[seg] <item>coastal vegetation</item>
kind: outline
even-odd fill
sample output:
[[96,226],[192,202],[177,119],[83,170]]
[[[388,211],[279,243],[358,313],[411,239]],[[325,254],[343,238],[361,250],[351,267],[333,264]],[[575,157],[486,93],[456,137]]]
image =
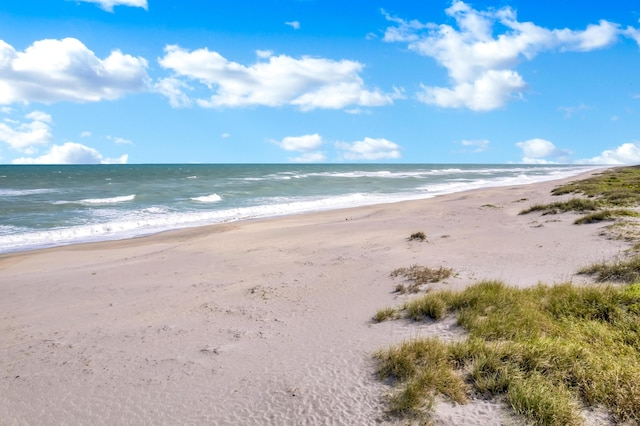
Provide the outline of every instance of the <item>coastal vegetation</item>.
[[421,241],[425,241],[426,239],[426,235],[424,232],[420,231],[418,232],[412,233],[409,238],[410,241],[415,240]]
[[593,276],[596,282],[600,283],[613,282],[617,282],[630,284],[635,283],[640,283],[640,256],[637,255],[630,258],[621,260],[617,260],[609,262],[600,262],[581,268],[577,273]]
[[396,291],[403,294],[406,293],[417,293],[423,285],[431,283],[436,283],[450,277],[453,273],[452,269],[441,266],[437,268],[433,268],[426,266],[422,266],[415,264],[407,268],[407,267],[398,268],[391,272],[391,277],[404,277],[408,282],[409,284],[401,283],[396,286]]
[[558,196],[572,194],[577,196],[565,201],[534,205],[520,212],[520,214],[527,214],[533,212],[540,212],[544,215],[568,212],[589,213],[582,217],[575,220],[574,224],[583,224],[594,223],[606,220],[613,220],[623,217],[636,217],[640,215],[636,209],[640,203],[640,166],[633,166],[609,169],[586,179],[572,182],[557,187],[552,190],[553,195]]
[[[379,378],[392,385],[388,398],[390,414],[409,421],[428,422],[435,400],[442,398],[461,404],[475,398],[499,398],[527,423],[542,425],[579,425],[584,423],[585,408],[605,410],[616,424],[640,424],[640,281],[640,225],[638,221],[640,201],[640,166],[609,169],[592,177],[554,188],[553,195],[574,195],[571,199],[530,207],[519,214],[540,212],[544,215],[575,212],[583,215],[573,222],[578,225],[608,221],[614,222],[599,232],[603,237],[623,239],[632,246],[628,254],[618,259],[595,263],[580,269],[578,273],[592,276],[596,284],[579,286],[570,283],[522,288],[511,287],[499,281],[483,281],[458,292],[448,291],[431,292],[404,303],[401,307],[382,310],[375,316],[375,321],[398,320],[429,323],[454,316],[458,325],[466,331],[466,337],[447,341],[437,338],[413,339],[375,354]],[[410,267],[393,271],[392,276],[412,277]]]
[[458,324],[469,333],[465,340],[446,342],[439,339],[414,339],[392,348],[376,353],[379,378],[390,381],[395,387],[389,397],[390,413],[406,419],[425,419],[437,395],[462,404],[470,397],[504,397],[514,413],[537,425],[581,424],[580,408],[586,406],[603,406],[617,422],[640,423],[640,324],[640,285],[580,287],[569,284],[553,286],[540,285],[530,288],[514,288],[497,281],[484,281],[459,292],[443,291],[429,293],[388,314],[388,319],[403,317],[416,321],[436,321],[455,314]]

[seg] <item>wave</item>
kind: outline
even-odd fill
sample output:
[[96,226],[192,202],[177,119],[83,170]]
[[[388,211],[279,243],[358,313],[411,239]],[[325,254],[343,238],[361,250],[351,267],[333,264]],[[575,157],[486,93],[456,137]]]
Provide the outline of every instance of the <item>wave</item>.
[[217,202],[222,200],[222,197],[215,193],[210,195],[197,197],[192,197],[191,200],[200,202],[204,203],[208,203]]
[[[27,250],[81,242],[128,238],[180,228],[216,224],[310,212],[428,198],[447,193],[451,193],[485,187],[526,184],[574,175],[595,167],[573,168],[553,167],[542,173],[544,169],[515,166],[510,169],[499,170],[493,175],[468,175],[452,168],[448,172],[452,174],[444,179],[419,181],[418,185],[412,185],[384,188],[380,185],[356,185],[347,193],[349,186],[337,181],[342,193],[321,196],[308,192],[304,195],[292,190],[298,196],[264,196],[259,198],[254,195],[242,196],[239,202],[244,204],[230,209],[223,203],[206,205],[203,209],[193,203],[218,203],[223,198],[215,193],[191,198],[182,196],[166,205],[161,204],[140,206],[135,203],[117,206],[108,204],[120,203],[134,200],[136,195],[82,200],[81,203],[108,205],[92,209],[86,223],[67,226],[42,230],[23,228],[0,227],[0,252]],[[413,170],[412,173],[420,173],[436,170],[426,167],[422,170]],[[380,176],[390,176],[384,170],[373,174]],[[475,173],[489,168],[477,167]],[[347,173],[352,175],[360,172]]]
[[0,197],[11,197],[22,196],[42,194],[57,192],[58,191],[54,189],[44,188],[39,189],[30,189],[26,190],[12,189],[0,189]]
[[105,198],[89,199],[84,199],[79,201],[79,203],[84,204],[94,205],[105,204],[113,204],[131,201],[135,199],[136,195],[134,193],[133,195],[121,196]]

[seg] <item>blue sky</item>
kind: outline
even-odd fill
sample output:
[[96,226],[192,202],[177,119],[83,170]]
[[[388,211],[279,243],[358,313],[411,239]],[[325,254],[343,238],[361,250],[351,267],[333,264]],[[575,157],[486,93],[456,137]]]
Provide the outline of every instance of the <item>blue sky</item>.
[[0,164],[51,163],[192,163],[381,162],[432,163],[553,163],[640,164],[640,4],[635,0],[588,2],[580,0],[496,1],[385,0],[339,1],[325,0],[186,1],[182,0],[4,0],[0,6]]

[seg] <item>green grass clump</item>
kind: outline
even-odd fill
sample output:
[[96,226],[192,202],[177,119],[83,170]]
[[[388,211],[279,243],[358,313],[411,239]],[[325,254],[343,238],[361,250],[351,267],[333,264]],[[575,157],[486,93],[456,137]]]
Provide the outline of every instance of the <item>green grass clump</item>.
[[555,202],[547,204],[540,204],[531,206],[531,207],[520,212],[521,215],[537,211],[541,211],[544,214],[557,214],[561,212],[566,212],[573,211],[578,212],[593,211],[598,210],[601,206],[601,202],[592,199],[574,198],[567,201],[559,202]]
[[473,391],[487,397],[504,396],[514,412],[533,424],[548,425],[577,425],[583,423],[578,410],[582,406],[602,406],[619,422],[640,423],[640,300],[640,285],[621,287],[608,286],[580,287],[569,284],[514,289],[494,280],[472,285],[460,293],[447,291],[428,294],[404,306],[405,314],[417,320],[427,317],[440,320],[448,313],[456,314],[458,323],[470,333],[464,341],[447,343],[437,339],[416,339],[376,354],[380,377],[395,384],[395,390],[390,399],[390,411],[400,416],[427,416],[434,396],[439,394],[460,403]]
[[577,273],[582,274],[594,276],[595,280],[600,283],[607,282],[618,282],[631,284],[640,282],[640,256],[635,256],[631,258],[622,260],[617,260],[613,262],[599,262],[580,269]]
[[395,278],[396,277],[401,276],[405,278],[409,281],[409,285],[399,284],[396,287],[396,291],[403,293],[417,293],[422,285],[430,283],[436,283],[450,277],[453,273],[452,268],[446,268],[441,266],[437,268],[432,268],[425,266],[420,266],[415,264],[409,267],[398,268],[391,272],[391,276]]
[[557,187],[552,192],[553,195],[560,195],[580,193],[590,198],[596,198],[609,206],[622,207],[636,205],[640,204],[640,166],[630,166],[610,169],[586,179],[569,183],[569,184]]
[[431,408],[436,395],[441,394],[458,403],[463,403],[467,401],[468,388],[461,376],[454,369],[447,345],[436,339],[423,339],[410,341],[384,352],[380,352],[376,355],[380,362],[378,373],[383,378],[402,382],[403,386],[390,396],[390,412],[401,417],[420,417],[423,410]]
[[376,322],[382,322],[391,319],[395,318],[397,311],[393,308],[389,307],[380,310],[374,315],[373,320]]
[[640,214],[634,210],[626,209],[605,209],[584,216],[579,218],[574,221],[575,224],[584,224],[597,223],[603,221],[609,221],[614,220],[621,217],[638,217]]

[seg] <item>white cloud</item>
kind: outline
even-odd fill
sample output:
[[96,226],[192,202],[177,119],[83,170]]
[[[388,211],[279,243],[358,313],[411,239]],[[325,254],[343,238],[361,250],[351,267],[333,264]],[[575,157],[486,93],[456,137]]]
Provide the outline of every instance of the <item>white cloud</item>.
[[82,131],[80,135],[80,137],[85,138],[90,137],[92,136],[92,132],[88,131]]
[[294,30],[296,30],[300,29],[300,23],[297,21],[291,21],[289,22],[285,22],[285,25],[291,26]]
[[76,0],[78,1],[97,4],[99,7],[108,12],[113,12],[114,6],[124,6],[139,7],[147,10],[148,6],[147,4],[147,0]]
[[393,159],[401,158],[401,147],[395,143],[383,138],[374,139],[374,138],[365,137],[364,140],[350,143],[344,142],[338,142],[334,145],[340,150],[343,151],[342,156],[345,160],[370,160]]
[[320,162],[326,160],[326,155],[322,152],[317,150],[324,144],[321,136],[318,133],[300,136],[292,136],[286,137],[279,141],[272,141],[281,148],[287,151],[292,151],[303,152],[300,156],[287,159],[291,162]]
[[566,161],[566,159],[571,153],[570,151],[558,148],[551,142],[547,140],[538,138],[534,138],[526,141],[516,143],[516,146],[522,149],[523,153],[522,163],[544,164],[560,161]]
[[623,165],[640,164],[640,142],[628,142],[630,143],[625,143],[611,150],[605,150],[598,156],[592,158],[576,161],[580,163],[610,165]]
[[[585,30],[579,31],[568,29],[549,29],[538,26],[531,22],[519,22],[513,9],[508,7],[478,11],[461,1],[455,0],[450,8],[445,10],[446,14],[455,20],[457,28],[447,24],[421,23],[417,21],[407,21],[386,14],[386,19],[395,24],[385,30],[384,41],[408,43],[409,49],[421,55],[431,57],[446,69],[452,81],[452,88],[426,87],[418,98],[424,102],[441,106],[457,108],[464,107],[481,111],[499,108],[510,99],[520,97],[527,84],[514,68],[522,59],[530,60],[543,51],[554,50],[583,52],[606,47],[614,43],[622,32],[617,24],[602,20],[597,24],[589,25]],[[627,29],[626,34],[635,34]],[[507,28],[499,34],[500,28]]]
[[287,105],[297,106],[302,110],[310,110],[318,108],[339,109],[351,106],[379,106],[389,104],[397,97],[397,93],[385,94],[378,90],[368,90],[360,76],[363,65],[356,61],[344,60],[337,61],[321,58],[304,57],[297,59],[284,55],[272,56],[248,66],[229,61],[217,52],[205,48],[191,51],[173,45],[165,47],[165,56],[159,59],[160,66],[170,69],[175,73],[171,87],[174,91],[169,94],[162,92],[170,98],[172,105],[180,104],[174,100],[184,101],[188,98],[178,83],[185,84],[183,79],[194,80],[207,87],[213,94],[207,99],[197,99],[198,106],[207,107],[238,107],[260,105],[273,107]]
[[230,135],[232,134],[225,132],[223,133],[222,133],[220,137],[223,139],[226,139],[232,136]]
[[273,52],[270,50],[256,50],[256,55],[258,58],[267,59],[273,56]]
[[112,141],[116,144],[120,144],[131,145],[134,143],[130,140],[119,137],[109,136],[106,138]]
[[482,140],[462,140],[461,142],[462,146],[472,148],[474,153],[475,152],[482,152],[486,151],[489,147],[489,141],[485,139],[480,139]]
[[455,108],[464,107],[476,111],[487,111],[502,107],[510,98],[520,97],[519,93],[526,87],[526,83],[517,72],[506,70],[489,70],[474,81],[457,83],[452,89],[440,87],[423,87],[423,92],[418,94],[418,99],[428,104],[433,104],[438,106]]
[[22,52],[17,51],[10,45],[0,39],[0,104],[39,102],[48,103],[63,101],[87,102],[118,99],[126,93],[144,91],[148,87],[149,78],[146,71],[147,61],[143,58],[124,54],[118,50],[114,50],[104,59],[99,58],[81,42],[73,37],[60,40],[46,39],[35,42]]
[[18,158],[12,161],[13,164],[125,164],[128,160],[128,154],[115,159],[105,158],[96,150],[81,144],[71,142],[67,142],[61,146],[57,145],[52,146],[49,152],[39,157],[33,158],[26,157]]
[[585,52],[596,49],[604,48],[609,46],[615,42],[621,32],[618,24],[611,23],[602,19],[597,25],[591,24],[583,31],[576,31],[567,29],[557,30],[553,30],[553,34],[557,37],[557,42],[562,50],[579,51]]
[[158,80],[154,87],[155,91],[163,95],[168,98],[171,106],[175,108],[187,107],[191,105],[191,101],[184,91],[185,90],[191,90],[191,87],[183,81],[172,77],[164,78]]
[[635,28],[628,26],[623,32],[624,35],[634,40],[638,45],[640,48],[640,30],[639,28]]
[[276,143],[283,149],[289,151],[309,151],[317,149],[323,144],[322,138],[319,134],[315,133],[315,134],[299,136],[291,136],[283,138],[282,140]]
[[31,121],[27,122],[21,122],[5,119],[5,123],[0,123],[0,141],[9,145],[12,149],[30,154],[34,152],[37,146],[47,145],[52,139],[50,124],[52,120],[50,115],[39,111],[35,111],[24,116]]

